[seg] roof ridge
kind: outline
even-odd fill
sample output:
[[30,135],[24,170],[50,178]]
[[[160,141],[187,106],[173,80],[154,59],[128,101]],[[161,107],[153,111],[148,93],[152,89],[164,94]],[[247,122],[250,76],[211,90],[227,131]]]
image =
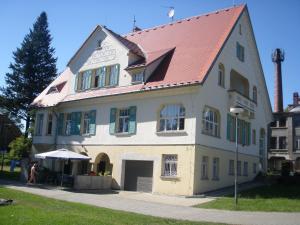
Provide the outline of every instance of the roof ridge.
[[153,30],[155,30],[159,28],[162,28],[168,25],[172,25],[178,23],[180,23],[184,21],[189,21],[189,20],[201,17],[208,16],[214,14],[216,14],[220,12],[226,11],[237,8],[241,7],[245,7],[247,5],[245,4],[241,4],[237,5],[221,9],[209,12],[210,13],[205,13],[189,17],[181,19],[168,23],[162,24],[149,28],[143,29],[139,31],[127,33],[128,34],[120,35],[124,38],[126,38],[128,36],[133,36],[137,34],[142,34],[140,33],[147,32]]

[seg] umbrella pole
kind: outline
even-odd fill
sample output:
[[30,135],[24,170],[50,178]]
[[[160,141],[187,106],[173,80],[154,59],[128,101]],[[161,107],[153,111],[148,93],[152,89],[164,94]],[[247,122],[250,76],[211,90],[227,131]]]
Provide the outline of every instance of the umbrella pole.
[[62,171],[61,184],[61,188],[63,185],[63,181],[64,167],[64,160],[62,160]]

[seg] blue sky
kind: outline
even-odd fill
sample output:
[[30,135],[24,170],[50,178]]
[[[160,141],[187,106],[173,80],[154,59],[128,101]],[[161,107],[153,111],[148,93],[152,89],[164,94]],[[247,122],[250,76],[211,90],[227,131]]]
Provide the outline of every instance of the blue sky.
[[76,51],[97,24],[103,24],[120,34],[128,33],[132,28],[133,15],[135,15],[137,21],[137,25],[142,28],[147,28],[169,22],[167,15],[167,6],[175,6],[175,19],[179,19],[205,13],[232,6],[233,3],[238,4],[247,3],[249,10],[264,72],[272,105],[273,105],[274,81],[274,66],[271,60],[271,54],[274,49],[278,47],[283,48],[286,54],[286,58],[283,64],[283,81],[284,105],[292,103],[292,93],[296,91],[300,93],[300,73],[296,66],[299,65],[300,43],[300,0],[248,0],[250,1],[232,0],[153,0],[149,1],[133,0],[120,1],[122,0],[112,0],[108,1],[100,0],[73,1],[69,0],[62,1],[56,0],[0,0],[0,7],[1,11],[0,16],[1,33],[0,38],[0,86],[5,85],[4,78],[4,74],[9,71],[8,68],[9,64],[12,60],[12,52],[16,50],[31,27],[37,17],[42,11],[46,11],[48,15],[49,26],[53,39],[52,45],[56,50],[56,55],[58,58],[57,66],[59,71],[63,71],[68,61]]

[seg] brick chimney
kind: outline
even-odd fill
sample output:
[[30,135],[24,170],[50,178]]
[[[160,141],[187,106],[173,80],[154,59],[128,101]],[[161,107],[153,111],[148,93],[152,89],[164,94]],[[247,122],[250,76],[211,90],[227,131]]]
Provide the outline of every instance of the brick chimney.
[[299,104],[299,99],[300,101],[299,96],[298,92],[294,92],[293,95],[293,105],[295,106]]
[[275,83],[274,108],[274,112],[283,112],[283,102],[282,83],[282,79],[281,62],[285,61],[284,60],[284,51],[278,48],[273,52],[272,57],[272,61],[274,62],[275,66]]

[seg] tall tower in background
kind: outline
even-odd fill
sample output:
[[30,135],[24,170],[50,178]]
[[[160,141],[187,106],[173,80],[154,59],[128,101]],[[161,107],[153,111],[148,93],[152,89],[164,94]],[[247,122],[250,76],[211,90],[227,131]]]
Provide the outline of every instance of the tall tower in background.
[[272,61],[274,62],[275,66],[275,83],[274,108],[274,112],[283,112],[283,101],[282,82],[282,77],[281,62],[285,61],[284,60],[284,52],[282,49],[276,48],[272,55]]

